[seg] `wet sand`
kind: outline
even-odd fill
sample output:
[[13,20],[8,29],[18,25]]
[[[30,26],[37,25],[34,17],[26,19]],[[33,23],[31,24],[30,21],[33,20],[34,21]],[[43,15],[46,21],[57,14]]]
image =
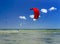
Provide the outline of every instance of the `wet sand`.
[[60,30],[18,30],[20,31],[16,30],[0,30],[0,44],[60,44]]

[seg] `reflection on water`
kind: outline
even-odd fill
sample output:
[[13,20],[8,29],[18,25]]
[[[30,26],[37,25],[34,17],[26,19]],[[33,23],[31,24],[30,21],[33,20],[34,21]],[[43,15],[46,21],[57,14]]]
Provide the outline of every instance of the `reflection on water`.
[[19,32],[11,33],[0,33],[0,44],[60,44],[60,32],[55,32],[57,31],[53,32],[49,31],[35,30],[20,30]]

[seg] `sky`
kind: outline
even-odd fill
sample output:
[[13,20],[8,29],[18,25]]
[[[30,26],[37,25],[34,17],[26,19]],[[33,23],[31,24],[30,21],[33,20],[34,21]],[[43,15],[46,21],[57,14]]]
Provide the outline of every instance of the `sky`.
[[[0,0],[0,29],[60,29],[60,0]],[[30,15],[34,15],[33,11],[30,10],[30,8],[38,8],[40,11],[40,17],[35,21],[32,20],[34,19],[30,17]],[[19,16],[23,16],[25,17],[21,19]]]

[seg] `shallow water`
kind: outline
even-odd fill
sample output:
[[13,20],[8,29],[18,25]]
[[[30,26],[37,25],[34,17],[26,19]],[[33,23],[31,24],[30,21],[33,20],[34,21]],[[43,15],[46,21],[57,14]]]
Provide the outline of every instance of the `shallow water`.
[[[15,30],[14,33],[10,31],[10,33],[5,32],[3,33],[2,31],[4,30],[1,31],[0,36],[0,44],[60,44],[60,32],[52,31],[54,32],[49,31],[37,30],[21,30],[17,32],[17,29],[15,33]],[[6,29],[6,31],[7,31],[7,30]]]

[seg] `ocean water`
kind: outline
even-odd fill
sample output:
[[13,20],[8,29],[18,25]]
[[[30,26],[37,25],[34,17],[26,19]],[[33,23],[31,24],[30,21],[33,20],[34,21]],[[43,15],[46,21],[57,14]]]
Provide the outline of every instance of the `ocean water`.
[[0,30],[0,44],[60,44],[60,30],[56,31],[58,30],[18,30],[20,31],[16,30]]

